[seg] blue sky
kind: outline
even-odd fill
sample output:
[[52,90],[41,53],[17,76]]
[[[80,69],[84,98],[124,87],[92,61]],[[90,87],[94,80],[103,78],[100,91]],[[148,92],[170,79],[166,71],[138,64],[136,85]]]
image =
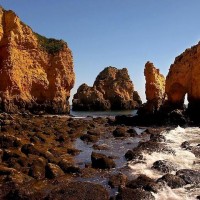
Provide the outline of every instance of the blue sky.
[[0,0],[0,4],[6,9],[10,9],[16,12],[17,15],[36,32],[47,37],[52,37],[65,40],[67,42],[73,53],[76,78],[76,83],[71,95],[73,96],[80,84],[85,83],[92,85],[97,75],[107,66],[114,66],[118,68],[127,67],[135,88],[139,93],[145,102],[145,81],[143,73],[145,62],[150,61],[166,76],[170,66],[176,57],[186,49],[197,43],[200,39],[200,25],[199,21],[200,17],[200,0],[101,0],[7,0]]

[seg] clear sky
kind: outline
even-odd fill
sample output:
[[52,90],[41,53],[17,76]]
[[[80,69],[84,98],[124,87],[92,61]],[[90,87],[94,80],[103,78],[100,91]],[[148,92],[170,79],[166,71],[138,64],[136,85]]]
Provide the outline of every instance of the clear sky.
[[0,0],[0,4],[7,10],[10,9],[16,12],[19,17],[36,32],[47,37],[51,37],[65,40],[73,52],[76,81],[75,86],[71,94],[73,96],[80,84],[85,83],[92,85],[97,75],[107,66],[113,66],[119,68],[127,67],[131,78],[143,101],[145,101],[145,81],[143,73],[145,62],[150,61],[166,76],[170,66],[176,57],[186,49],[197,43],[200,39],[200,0],[56,0]]

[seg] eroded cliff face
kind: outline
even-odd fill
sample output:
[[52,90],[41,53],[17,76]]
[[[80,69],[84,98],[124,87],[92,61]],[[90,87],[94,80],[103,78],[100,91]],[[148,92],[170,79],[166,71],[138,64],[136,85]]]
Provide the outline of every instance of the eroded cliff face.
[[153,63],[149,62],[148,61],[145,65],[144,73],[146,81],[145,89],[146,97],[147,101],[145,105],[142,106],[144,107],[140,109],[140,112],[150,114],[152,114],[159,109],[162,104],[164,100],[165,88],[165,78],[156,67],[154,67]]
[[200,101],[200,44],[198,44],[186,50],[182,54],[177,57],[176,58],[174,62],[170,67],[169,72],[166,79],[166,94],[167,92],[169,102],[173,103],[174,104],[181,104],[184,102],[184,98],[186,93],[188,94],[188,100],[189,102]]
[[73,60],[71,51],[63,40],[48,39],[33,32],[30,27],[21,22],[18,16],[12,11],[6,11],[0,7],[0,81],[1,79],[0,88],[0,107],[2,111],[10,112],[14,112],[26,110],[35,111],[45,111],[49,113],[65,113],[69,111],[69,106],[68,99],[70,95],[70,91],[74,85],[75,75],[73,69]]
[[114,67],[107,67],[98,75],[92,87],[90,87],[85,84],[81,85],[74,96],[73,103],[73,110],[110,110],[132,109],[138,106],[140,102],[138,99],[138,95],[136,100],[132,97],[135,97],[134,92],[134,87],[132,81],[131,81],[126,68],[121,69],[121,70]]
[[159,69],[155,68],[153,64],[154,63],[148,62],[145,65],[144,73],[146,81],[146,90],[145,90],[147,102],[148,101],[163,99],[163,98],[165,91],[165,77],[160,73]]

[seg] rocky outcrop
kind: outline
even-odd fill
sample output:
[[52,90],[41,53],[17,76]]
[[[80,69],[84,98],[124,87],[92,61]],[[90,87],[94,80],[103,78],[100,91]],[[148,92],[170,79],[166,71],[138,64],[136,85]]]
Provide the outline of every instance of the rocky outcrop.
[[92,87],[90,87],[85,84],[81,85],[78,89],[76,94],[74,95],[73,102],[73,110],[125,110],[132,109],[139,106],[141,103],[138,93],[135,93],[133,84],[129,77],[128,72],[126,68],[121,69],[121,70],[114,67],[107,67],[98,75]]
[[200,109],[199,103],[200,101],[200,47],[200,43],[198,43],[198,44],[190,48],[185,50],[182,54],[177,57],[176,58],[174,62],[170,67],[169,72],[166,78],[166,91],[168,98],[169,103],[177,108],[181,108],[183,106],[184,100],[186,93],[188,96],[188,100],[189,104],[188,107],[190,112],[198,117]]
[[70,95],[70,91],[74,84],[75,77],[73,69],[73,60],[71,51],[63,40],[48,39],[33,32],[30,27],[24,24],[13,11],[6,11],[2,8],[0,8],[0,78],[1,82],[0,87],[0,109],[3,111],[15,113],[19,111],[29,110],[32,111],[45,111],[51,113],[65,113],[69,111],[69,106],[68,99]]
[[165,77],[161,74],[160,73],[159,69],[155,68],[153,64],[154,63],[152,63],[148,61],[145,65],[144,73],[146,81],[146,90],[145,90],[147,102],[144,104],[140,111],[141,112],[144,114],[145,113],[152,114],[157,111],[158,111],[163,102],[164,98],[165,90]]

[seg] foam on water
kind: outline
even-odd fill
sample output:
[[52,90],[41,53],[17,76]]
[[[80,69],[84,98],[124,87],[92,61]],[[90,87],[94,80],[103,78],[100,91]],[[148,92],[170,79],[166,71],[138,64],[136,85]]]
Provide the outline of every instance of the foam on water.
[[[196,158],[194,154],[188,150],[186,150],[180,147],[183,142],[186,141],[190,142],[191,146],[195,146],[200,143],[200,128],[192,127],[186,129],[178,127],[170,131],[166,131],[162,133],[166,138],[166,145],[172,149],[176,153],[172,154],[163,152],[155,152],[151,154],[147,153],[143,154],[145,161],[144,163],[139,163],[135,164],[130,162],[129,166],[133,171],[134,174],[144,174],[151,178],[156,179],[160,178],[165,173],[159,172],[152,168],[154,162],[158,160],[165,160],[169,161],[173,163],[177,166],[177,170],[182,169],[189,169],[200,170],[200,159]],[[180,200],[184,199],[191,200],[195,199],[197,195],[200,195],[200,194],[196,194],[199,188],[194,188],[193,190],[189,190],[185,188],[173,189],[173,190],[166,185],[165,189],[154,195],[156,199],[169,200],[171,199],[176,200]],[[171,172],[174,174],[176,172]]]

